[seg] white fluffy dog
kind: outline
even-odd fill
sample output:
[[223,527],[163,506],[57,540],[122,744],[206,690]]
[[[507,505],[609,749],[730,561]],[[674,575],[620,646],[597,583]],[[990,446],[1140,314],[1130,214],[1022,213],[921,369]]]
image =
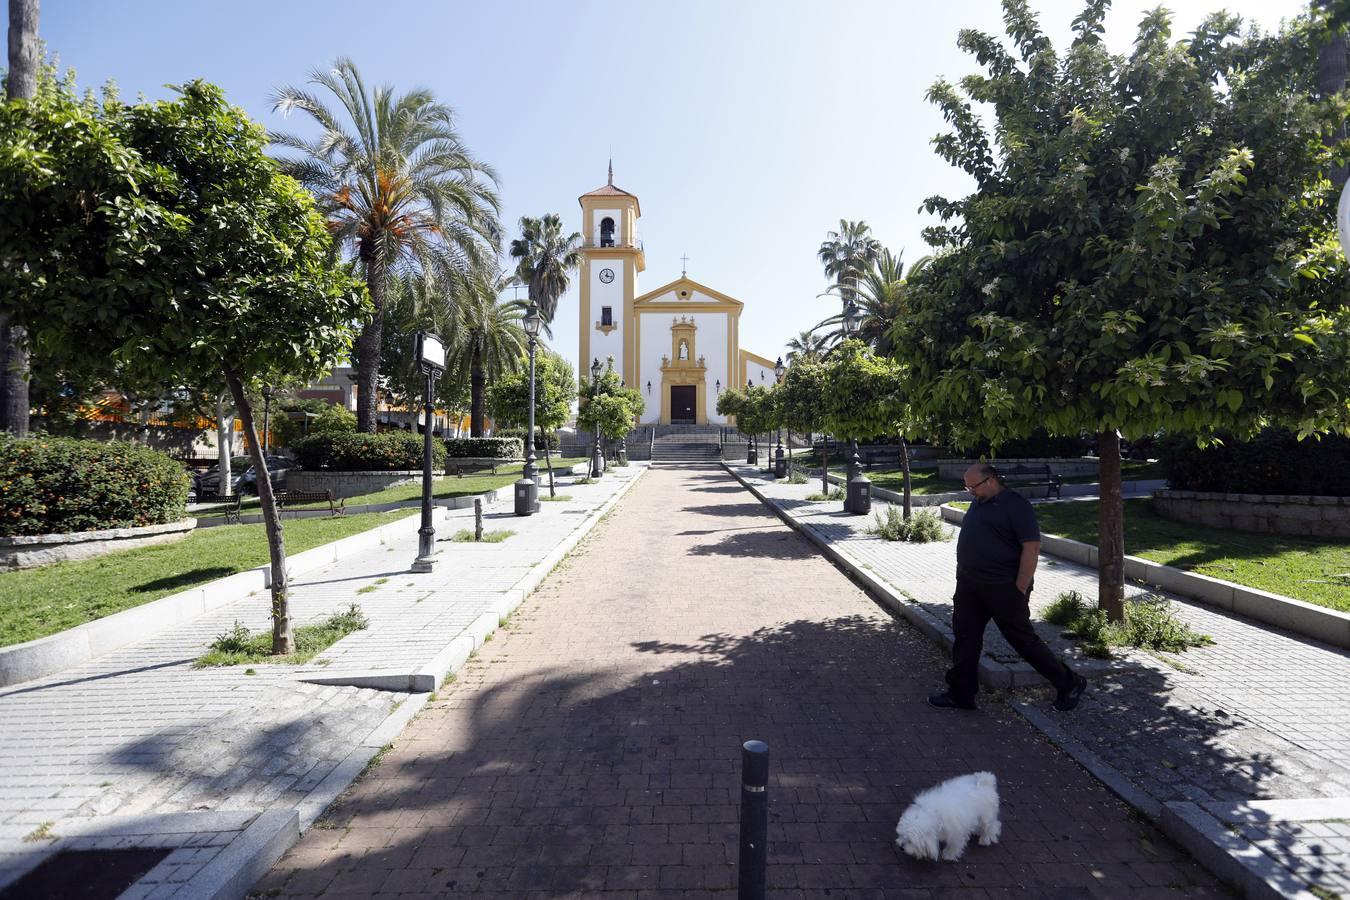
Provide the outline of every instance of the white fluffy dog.
[[918,859],[938,860],[958,860],[963,853],[970,837],[976,835],[981,846],[995,844],[1000,836],[999,801],[995,776],[989,772],[977,772],[952,778],[919,794],[897,823],[897,845],[906,853]]

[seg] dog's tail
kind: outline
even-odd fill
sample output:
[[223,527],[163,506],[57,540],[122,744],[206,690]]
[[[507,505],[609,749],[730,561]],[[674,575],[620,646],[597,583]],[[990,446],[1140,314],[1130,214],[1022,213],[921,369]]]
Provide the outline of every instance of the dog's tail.
[[984,788],[996,789],[996,778],[993,773],[986,771],[973,773],[974,780],[977,785]]

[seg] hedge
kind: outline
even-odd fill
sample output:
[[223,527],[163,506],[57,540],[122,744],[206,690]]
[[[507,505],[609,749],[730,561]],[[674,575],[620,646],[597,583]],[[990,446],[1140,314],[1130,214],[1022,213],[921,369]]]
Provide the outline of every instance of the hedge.
[[[376,434],[362,433],[336,433],[313,435],[296,442],[292,448],[297,460],[304,469],[339,471],[387,471],[420,470],[423,465],[423,437],[419,434],[397,431]],[[441,442],[432,440],[433,469],[443,469],[445,462],[445,449]]]
[[[536,453],[542,449],[546,441],[552,450],[558,450],[559,442],[556,433],[542,431],[536,427],[535,444]],[[523,444],[526,429],[522,427],[508,427],[494,430],[494,436],[498,438],[518,438]]]
[[502,459],[513,459],[523,456],[523,443],[521,437],[495,437],[491,438],[459,438],[446,440],[445,444],[449,458],[466,458],[470,457]]
[[43,436],[21,439],[0,435],[0,536],[20,536],[146,526],[183,520],[190,481],[184,467],[164,454],[139,445]]
[[1332,435],[1299,441],[1293,432],[1269,428],[1252,441],[1241,442],[1226,438],[1223,444],[1200,449],[1192,439],[1170,438],[1160,446],[1160,457],[1171,489],[1212,492],[1299,495],[1350,496],[1350,438]]

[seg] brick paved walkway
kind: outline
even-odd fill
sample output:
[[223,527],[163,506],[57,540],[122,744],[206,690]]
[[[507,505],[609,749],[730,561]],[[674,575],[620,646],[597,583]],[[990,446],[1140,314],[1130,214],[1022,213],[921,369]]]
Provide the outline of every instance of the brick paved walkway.
[[[922,701],[940,682],[945,660],[916,630],[893,619],[721,470],[653,469],[409,727],[381,763],[254,888],[258,896],[496,897],[687,897],[734,893],[741,741],[766,739],[772,751],[770,881],[775,897],[1223,897],[1214,880],[1007,707],[993,702],[976,714],[933,711]],[[998,774],[1003,801],[1004,839],[994,848],[972,847],[959,863],[918,863],[893,849],[895,821],[915,792],[949,776],[987,768]]]
[[[1350,691],[1350,653],[1172,595],[1178,617],[1216,642],[1178,655],[1129,652],[1112,664],[1082,658],[1057,628],[1041,623],[1041,635],[1093,679],[1091,689],[1075,715],[1048,718],[1038,713],[1043,687],[1015,697],[1055,740],[1073,741],[1080,757],[1090,757],[1136,789],[1138,805],[1156,817],[1169,807],[1211,831],[1210,839],[1291,894],[1302,885],[1316,885],[1329,895],[1350,898]],[[818,487],[766,481],[746,467],[739,472],[796,522],[897,589],[937,621],[950,622],[956,541],[918,545],[890,543],[864,533],[872,518],[844,515],[840,503],[809,503],[803,498]],[[1094,599],[1097,593],[1096,570],[1042,555],[1032,601],[1037,610],[1068,589]],[[986,638],[986,658],[1003,663],[1018,661],[992,624]],[[1129,597],[1145,593],[1141,587],[1126,585]]]

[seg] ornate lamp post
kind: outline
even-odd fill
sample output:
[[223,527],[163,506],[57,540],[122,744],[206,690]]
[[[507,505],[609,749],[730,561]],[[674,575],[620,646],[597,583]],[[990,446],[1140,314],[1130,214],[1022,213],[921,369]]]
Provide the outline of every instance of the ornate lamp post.
[[264,425],[262,438],[264,461],[269,452],[270,446],[270,404],[274,396],[274,392],[271,386],[267,385],[262,388],[262,394],[264,398]]
[[427,573],[434,571],[436,562],[434,558],[434,528],[432,524],[432,496],[433,492],[432,471],[432,418],[434,414],[433,398],[435,381],[445,369],[445,355],[443,345],[438,337],[430,332],[417,332],[415,354],[425,378],[423,427],[424,438],[423,459],[423,484],[418,556],[412,564],[412,572]]
[[[848,480],[844,507],[846,512],[861,515],[869,514],[871,505],[870,494],[871,481],[862,472],[856,437],[850,436],[850,457],[848,471]],[[846,339],[854,337],[861,327],[862,314],[856,305],[851,302],[845,308],[842,319],[843,329]]]
[[[603,474],[604,462],[600,447],[600,433],[599,420],[597,415],[594,428],[594,437],[590,477],[599,478]],[[592,383],[592,401],[594,402],[598,399],[599,389],[599,380],[603,367],[599,360],[595,358],[591,367]]]
[[[526,516],[539,512],[540,507],[538,492],[539,488],[534,449],[535,409],[535,356],[538,335],[542,325],[542,319],[536,305],[531,303],[523,318],[523,326],[528,338],[529,372],[528,393],[528,424],[525,442],[525,458],[522,478],[515,483],[515,515]],[[544,452],[548,452],[546,445]]]
[[[787,476],[787,463],[782,442],[782,429],[780,423],[776,429],[777,448],[774,463],[774,479],[781,479]],[[777,359],[774,369],[776,384],[781,385],[786,369],[781,356]]]

